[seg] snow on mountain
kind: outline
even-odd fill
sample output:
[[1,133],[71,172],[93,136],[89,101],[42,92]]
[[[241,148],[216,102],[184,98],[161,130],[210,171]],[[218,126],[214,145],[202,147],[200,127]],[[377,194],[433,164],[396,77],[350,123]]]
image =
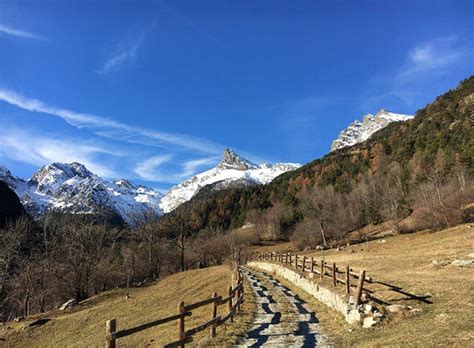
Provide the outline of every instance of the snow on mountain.
[[106,210],[116,213],[127,223],[131,223],[143,217],[150,212],[156,215],[161,215],[174,209],[181,204],[189,200],[199,191],[205,187],[210,193],[229,187],[238,187],[268,183],[277,176],[287,171],[299,168],[299,164],[286,163],[257,165],[247,160],[230,150],[226,150],[222,160],[216,167],[193,177],[174,187],[164,196],[160,193],[146,186],[136,185],[126,179],[120,179],[110,182],[105,180],[89,171],[84,165],[75,162],[70,164],[60,163],[54,163],[41,167],[28,181],[12,175],[7,168],[0,166],[0,180],[4,181],[19,196],[24,207],[33,217],[39,217],[48,212],[61,212],[86,214],[97,213]]
[[17,193],[26,209],[31,215],[38,217],[47,212],[54,211],[58,212],[81,213],[85,214],[96,213],[105,209],[109,210],[120,215],[125,222],[130,223],[136,218],[140,218],[150,211],[161,216],[162,211],[159,205],[162,195],[150,188],[143,186],[137,186],[126,180],[122,179],[113,182],[109,182],[92,173],[84,165],[77,163],[66,164],[62,163],[54,163],[41,167],[28,181],[15,177],[5,167],[0,167],[0,180],[4,181]]
[[243,186],[245,182],[249,185],[262,184],[266,184],[282,173],[298,168],[300,164],[290,163],[266,164],[257,165],[238,155],[230,149],[226,149],[224,153],[223,158],[217,166],[205,172],[198,174],[187,180],[171,188],[161,201],[161,207],[165,213],[169,212],[173,210],[183,203],[189,200],[198,192],[203,188],[208,185],[214,184],[219,182],[218,188],[221,189],[231,186],[232,183],[239,181],[239,185]]
[[394,122],[406,121],[415,117],[411,115],[399,114],[393,113],[383,109],[382,109],[374,115],[368,114],[363,117],[363,121],[356,120],[345,129],[341,131],[337,139],[332,142],[331,151],[333,151],[344,147],[351,146],[369,139],[374,133],[391,123]]

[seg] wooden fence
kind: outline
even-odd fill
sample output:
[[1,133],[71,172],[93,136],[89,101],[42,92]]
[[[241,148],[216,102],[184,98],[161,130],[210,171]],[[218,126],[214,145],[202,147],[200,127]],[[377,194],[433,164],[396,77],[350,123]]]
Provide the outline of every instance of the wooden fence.
[[367,275],[365,270],[356,271],[347,265],[343,266],[338,266],[335,262],[331,263],[311,257],[303,256],[287,252],[267,252],[254,255],[254,259],[271,261],[281,263],[301,271],[317,274],[322,281],[325,278],[331,279],[333,286],[344,285],[346,294],[354,294],[355,300],[355,308],[361,303],[363,293],[367,300],[383,305],[390,305],[391,303],[381,297],[379,292],[389,291],[406,296],[406,299],[411,300],[419,301],[427,304],[431,304],[430,296],[422,296],[407,292],[399,286],[382,281],[373,279]]
[[[173,347],[184,347],[186,343],[193,342],[193,335],[206,329],[210,328],[209,334],[211,338],[215,336],[217,327],[223,324],[227,321],[233,322],[233,316],[240,311],[240,307],[244,300],[243,281],[240,267],[237,271],[237,284],[235,287],[229,286],[227,296],[223,297],[214,292],[210,298],[194,303],[185,305],[183,302],[178,303],[177,314],[146,323],[130,328],[117,331],[117,320],[113,319],[106,322],[106,348],[116,348],[116,340],[150,328],[173,321],[177,321],[177,340],[164,346],[168,348]],[[185,330],[185,318],[192,316],[192,310],[199,308],[210,304],[210,320],[191,329]],[[218,306],[226,305],[227,311],[226,315],[218,315]]]
[[287,252],[267,252],[257,254],[255,259],[260,260],[264,260],[278,262],[305,272],[317,274],[322,281],[325,277],[331,280],[333,286],[343,285],[347,294],[354,294],[355,302],[355,307],[357,307],[361,302],[363,292],[367,292],[368,289],[364,287],[365,282],[370,282],[373,280],[366,275],[365,269],[357,273],[351,268],[349,266],[339,267],[334,263],[329,263],[323,260],[317,260],[313,257],[301,256]]

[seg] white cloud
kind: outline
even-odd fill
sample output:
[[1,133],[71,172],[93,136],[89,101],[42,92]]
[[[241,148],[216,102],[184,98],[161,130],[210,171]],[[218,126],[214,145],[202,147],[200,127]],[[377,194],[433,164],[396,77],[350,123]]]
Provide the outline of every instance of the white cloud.
[[209,166],[215,164],[219,159],[219,157],[208,157],[210,158],[196,159],[187,161],[183,163],[183,171],[180,175],[180,177],[187,177],[192,175],[196,173],[198,168],[202,168],[204,166]]
[[170,161],[174,156],[170,154],[166,154],[164,155],[158,155],[150,157],[143,161],[138,163],[134,171],[138,175],[144,180],[153,181],[169,181],[170,179],[168,176],[163,174],[159,169],[160,166],[165,163]]
[[395,77],[396,83],[402,83],[411,80],[424,73],[430,73],[430,74],[442,72],[457,62],[466,57],[473,54],[472,48],[464,44],[456,37],[446,37],[440,38],[423,43],[412,49],[408,54],[407,61]]
[[0,137],[2,140],[2,144],[0,148],[0,157],[7,158],[24,163],[40,166],[54,162],[61,162],[65,163],[78,162],[83,164],[94,173],[107,178],[117,177],[118,173],[103,159],[104,154],[117,157],[124,155],[122,153],[99,146],[92,142],[76,139],[70,140],[39,136],[33,132],[11,128],[2,127],[0,130]]
[[12,36],[23,38],[39,40],[45,40],[43,37],[37,34],[17,29],[1,24],[0,25],[0,33],[3,33]]
[[0,100],[28,111],[33,112],[45,113],[57,117],[61,118],[70,124],[78,128],[84,128],[92,130],[99,135],[132,143],[138,143],[150,146],[157,146],[166,147],[175,146],[186,149],[216,155],[221,153],[225,147],[207,140],[181,134],[175,134],[157,131],[133,126],[104,117],[91,114],[77,112],[70,110],[48,105],[36,99],[26,97],[12,90],[0,88]]
[[144,37],[142,35],[134,41],[126,43],[121,43],[112,54],[105,62],[97,72],[104,75],[112,72],[117,69],[121,66],[132,62],[136,59],[138,51],[143,42]]

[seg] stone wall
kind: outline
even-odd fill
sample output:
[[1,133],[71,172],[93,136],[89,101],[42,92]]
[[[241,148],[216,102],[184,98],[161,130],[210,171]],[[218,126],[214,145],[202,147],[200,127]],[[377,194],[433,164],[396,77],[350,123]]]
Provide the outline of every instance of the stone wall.
[[342,314],[349,324],[353,324],[361,321],[363,316],[363,308],[355,309],[354,306],[354,296],[344,296],[336,293],[320,285],[308,277],[302,275],[295,271],[277,264],[258,261],[253,261],[248,263],[248,267],[253,267],[270,273],[274,273],[277,276],[287,280],[314,297],[319,301]]

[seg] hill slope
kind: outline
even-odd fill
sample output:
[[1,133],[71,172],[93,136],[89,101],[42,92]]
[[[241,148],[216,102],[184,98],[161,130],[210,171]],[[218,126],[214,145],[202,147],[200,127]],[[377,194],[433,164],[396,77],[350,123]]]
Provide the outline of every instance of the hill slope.
[[[359,144],[334,151],[323,157],[292,171],[282,174],[267,185],[263,186],[225,190],[214,195],[194,199],[180,207],[181,212],[185,215],[192,211],[200,217],[200,227],[236,228],[242,226],[247,220],[256,220],[255,215],[262,222],[273,220],[287,235],[303,218],[300,201],[307,191],[317,187],[322,188],[329,187],[337,193],[348,193],[353,191],[359,183],[365,182],[365,186],[358,191],[369,190],[374,177],[379,175],[382,183],[387,182],[388,170],[396,164],[399,168],[400,185],[407,192],[437,173],[441,178],[459,169],[467,175],[474,175],[474,129],[473,125],[474,105],[474,76],[463,81],[456,89],[449,91],[416,113],[416,118],[403,122],[394,122],[377,132],[368,140]],[[367,205],[357,209],[367,215],[378,208],[381,202],[367,200]],[[377,217],[364,216],[351,225],[356,227],[364,223],[376,222]],[[163,219],[175,218],[170,214]]]
[[[213,291],[217,291],[220,295],[225,295],[231,282],[231,273],[229,267],[220,266],[210,268],[179,273],[165,278],[156,283],[138,288],[130,288],[130,299],[125,299],[126,289],[120,289],[99,294],[83,302],[74,308],[63,311],[56,311],[35,316],[25,322],[9,323],[10,329],[5,327],[0,330],[0,336],[6,340],[7,346],[42,347],[77,346],[84,347],[103,346],[105,321],[116,317],[118,330],[176,314],[177,303],[183,300],[188,303],[196,302],[210,297]],[[150,344],[161,346],[176,339],[176,321],[146,330],[119,340],[119,346],[143,346]],[[210,308],[206,306],[193,311],[193,315],[186,323],[188,329],[209,320]],[[27,323],[39,318],[50,319],[39,327],[27,327],[23,329]],[[201,338],[209,336],[207,330],[197,336]]]

